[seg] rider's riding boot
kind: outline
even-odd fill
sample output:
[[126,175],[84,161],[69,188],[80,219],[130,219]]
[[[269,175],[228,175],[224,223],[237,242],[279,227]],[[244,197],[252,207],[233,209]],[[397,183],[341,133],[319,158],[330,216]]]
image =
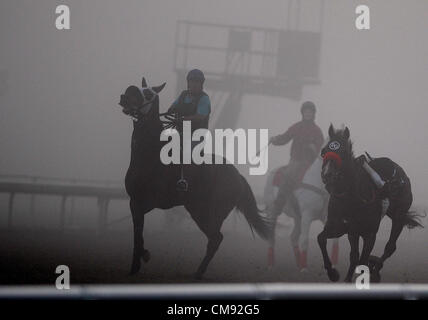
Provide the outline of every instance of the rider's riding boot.
[[389,197],[390,191],[390,182],[388,181],[378,190],[378,194],[379,198],[384,199]]
[[187,179],[186,181],[183,177],[182,179],[178,180],[176,184],[176,188],[178,192],[187,192],[188,190],[188,184]]

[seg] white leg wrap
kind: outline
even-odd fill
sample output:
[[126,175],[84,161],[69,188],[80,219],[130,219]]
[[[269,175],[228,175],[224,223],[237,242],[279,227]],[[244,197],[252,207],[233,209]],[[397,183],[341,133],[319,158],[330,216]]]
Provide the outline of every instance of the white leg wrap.
[[369,166],[367,162],[364,162],[363,166],[364,168],[371,177],[373,181],[379,189],[383,187],[385,183],[379,175],[374,169]]

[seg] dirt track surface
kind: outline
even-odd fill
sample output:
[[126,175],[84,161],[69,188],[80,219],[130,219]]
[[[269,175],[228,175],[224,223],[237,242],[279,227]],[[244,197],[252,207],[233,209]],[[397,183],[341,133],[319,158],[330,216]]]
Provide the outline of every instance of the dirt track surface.
[[[165,221],[155,218],[147,219],[145,229],[145,246],[151,253],[151,259],[148,264],[143,264],[141,272],[133,277],[128,275],[132,253],[132,235],[131,222],[127,221],[121,229],[111,229],[103,235],[97,235],[94,231],[78,229],[67,230],[63,233],[50,229],[41,229],[31,230],[17,229],[9,231],[3,229],[0,233],[0,284],[55,284],[55,268],[59,265],[66,265],[70,268],[71,282],[77,284],[140,283],[180,283],[195,282],[192,276],[205,252],[206,238],[195,226],[192,220],[185,218],[180,219],[168,217]],[[324,272],[321,255],[315,239],[322,227],[320,222],[313,223],[309,242],[308,271],[304,273],[297,271],[289,240],[292,225],[292,221],[284,217],[279,220],[281,224],[277,230],[276,265],[272,268],[267,268],[267,244],[258,237],[254,239],[244,218],[233,213],[226,221],[223,227],[224,240],[209,267],[202,282],[329,282]],[[382,282],[407,283],[428,283],[428,229],[409,230],[405,229],[399,239],[396,253],[386,263],[382,273]],[[342,282],[348,264],[349,248],[348,239],[342,236],[340,244],[339,267]],[[374,251],[374,255],[381,255],[389,233],[390,221],[384,219]],[[423,223],[428,226],[428,221],[424,218]]]

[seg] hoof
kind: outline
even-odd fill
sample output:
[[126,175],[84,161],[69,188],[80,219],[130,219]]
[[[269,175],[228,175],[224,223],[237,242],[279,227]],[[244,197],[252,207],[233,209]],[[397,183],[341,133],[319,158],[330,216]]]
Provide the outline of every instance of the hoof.
[[335,282],[337,282],[339,280],[340,276],[339,272],[336,269],[332,268],[327,271],[328,272],[328,276],[330,280],[330,281]]
[[197,272],[193,275],[193,278],[196,280],[201,280],[203,275],[201,274],[203,273]]
[[132,276],[136,274],[140,271],[141,265],[140,263],[136,263],[138,264],[133,264],[131,268],[131,271],[129,273],[130,276]]
[[375,273],[370,273],[370,282],[373,283],[380,283],[381,281],[381,276],[379,272],[373,272]]
[[383,264],[380,258],[376,256],[370,256],[369,259],[368,266],[370,270],[371,273],[379,273],[383,266]]
[[149,251],[148,250],[144,250],[143,255],[142,253],[142,258],[145,263],[149,262],[151,258],[151,255]]

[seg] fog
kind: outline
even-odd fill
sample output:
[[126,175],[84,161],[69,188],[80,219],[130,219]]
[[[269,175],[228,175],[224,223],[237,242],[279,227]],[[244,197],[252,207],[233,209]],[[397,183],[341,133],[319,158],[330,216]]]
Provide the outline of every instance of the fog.
[[[123,180],[129,161],[132,120],[121,113],[118,103],[120,95],[128,85],[139,84],[143,75],[153,85],[168,82],[160,97],[161,109],[165,111],[176,97],[177,87],[183,87],[185,79],[177,83],[174,68],[175,38],[178,20],[282,29],[297,18],[291,13],[291,22],[287,20],[289,1],[220,0],[216,1],[174,0],[113,1],[109,0],[65,0],[71,11],[71,30],[56,30],[55,25],[56,1],[8,0],[0,3],[0,67],[4,91],[0,98],[0,174],[21,174],[81,179]],[[313,30],[322,22],[319,84],[304,86],[302,97],[296,100],[279,97],[245,94],[242,99],[242,109],[236,128],[268,128],[271,136],[281,133],[300,118],[299,108],[302,101],[311,100],[318,106],[317,122],[326,135],[330,122],[338,126],[344,123],[349,126],[356,153],[367,151],[376,156],[388,156],[404,167],[411,179],[416,203],[424,203],[428,177],[426,144],[428,133],[426,129],[428,92],[426,83],[428,47],[426,40],[428,2],[423,0],[402,1],[384,0],[369,3],[371,18],[371,30],[360,31],[355,28],[355,8],[364,1],[327,0],[320,18],[320,0],[301,1],[301,17],[299,21],[302,30]],[[269,167],[273,168],[287,162],[289,158],[289,146],[269,149]],[[249,181],[256,193],[261,193],[266,176],[250,176]],[[200,55],[194,66],[204,70],[213,61]],[[203,44],[214,44],[225,39],[211,39],[202,32],[196,36]],[[240,167],[242,173],[248,177],[248,169]],[[211,92],[209,79],[204,87]]]
[[[349,126],[356,156],[366,151],[376,157],[390,157],[404,168],[411,179],[415,208],[427,208],[428,113],[427,58],[428,2],[424,0],[299,0],[204,0],[66,0],[60,2],[70,7],[71,30],[57,30],[55,26],[57,0],[1,0],[0,7],[0,180],[6,175],[25,175],[77,180],[110,180],[122,187],[130,156],[132,120],[123,114],[118,104],[120,96],[129,85],[140,85],[143,75],[152,86],[168,83],[160,95],[160,109],[165,112],[186,84],[184,73],[193,68],[203,69],[207,76],[204,89],[210,95],[212,106],[210,129],[220,128],[269,129],[269,137],[282,133],[301,118],[300,109],[302,102],[312,100],[318,108],[316,121],[325,136],[331,122],[338,128],[343,124]],[[145,242],[153,253],[153,259],[135,279],[127,276],[132,255],[132,223],[127,199],[110,201],[107,231],[98,233],[100,225],[97,198],[63,197],[48,195],[15,195],[11,228],[7,230],[9,194],[3,192],[0,196],[0,255],[6,263],[0,264],[0,283],[53,283],[54,270],[58,264],[70,265],[76,282],[95,283],[188,282],[205,249],[206,239],[192,220],[184,218],[179,209],[148,215],[145,226]],[[266,272],[267,244],[257,238],[253,239],[245,219],[233,212],[223,226],[224,242],[208,271],[208,281],[242,282],[255,281],[328,282],[323,269],[320,251],[315,240],[323,225],[318,221],[313,225],[309,239],[309,274],[300,273],[295,265],[289,238],[293,224],[291,218],[281,215],[277,231],[277,268]],[[398,250],[385,267],[384,282],[427,282],[426,230],[405,231],[398,241]],[[269,171],[288,162],[291,148],[287,146],[269,148]],[[249,165],[238,165],[238,169],[248,180],[259,200],[268,175],[249,176]],[[370,30],[357,30],[355,8],[363,3],[370,7]],[[375,251],[381,253],[389,236],[391,221],[385,218],[378,234]],[[346,239],[341,239],[339,270],[343,275],[348,265],[349,247]],[[290,85],[282,90],[270,85],[280,69]],[[188,54],[176,45],[176,38],[181,43],[187,40],[199,49]],[[258,53],[242,60],[242,67],[236,60],[246,45]],[[224,65],[226,49],[233,53],[229,62],[240,71],[232,72]],[[65,229],[60,231],[60,207],[65,203]],[[286,30],[298,31],[290,41],[280,42]],[[199,23],[186,35],[182,28],[186,21]],[[305,50],[298,50],[290,43],[303,43],[309,34],[310,39]],[[292,72],[300,68],[311,74],[306,78]],[[253,33],[246,44],[245,35],[249,30]],[[202,50],[203,45],[222,49]],[[226,77],[218,81],[218,74],[237,77]],[[229,26],[242,26],[229,32]]]

